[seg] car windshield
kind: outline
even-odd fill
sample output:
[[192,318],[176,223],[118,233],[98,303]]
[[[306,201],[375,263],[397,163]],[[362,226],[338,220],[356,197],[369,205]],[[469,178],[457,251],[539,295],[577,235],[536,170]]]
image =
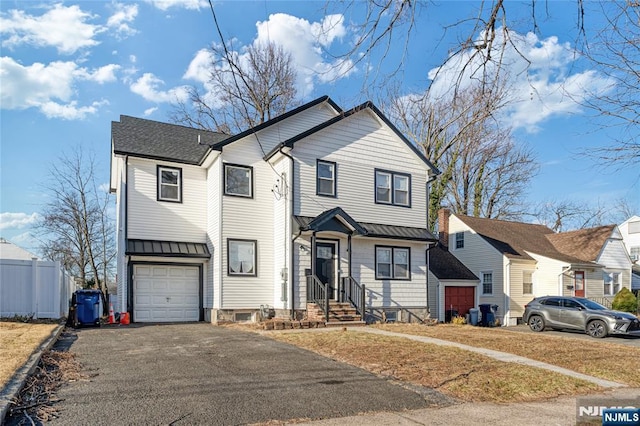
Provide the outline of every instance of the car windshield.
[[604,306],[598,303],[588,299],[582,298],[578,298],[580,299],[575,299],[583,305],[588,309],[593,310],[606,310],[608,309]]

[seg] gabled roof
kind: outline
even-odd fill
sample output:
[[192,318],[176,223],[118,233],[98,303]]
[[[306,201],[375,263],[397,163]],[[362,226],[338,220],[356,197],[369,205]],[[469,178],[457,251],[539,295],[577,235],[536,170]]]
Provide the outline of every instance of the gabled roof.
[[415,153],[417,157],[429,167],[436,175],[441,173],[424,155],[421,151],[402,134],[382,113],[372,102],[368,101],[347,111],[343,112],[337,116],[330,119],[289,139],[275,146],[270,152],[265,155],[265,160],[269,159],[277,153],[281,149],[285,147],[292,148],[297,142],[357,113],[368,109],[387,125],[396,135],[401,140]]
[[209,145],[220,141],[228,137],[228,135],[220,133],[173,124],[163,123],[150,120],[121,115],[119,122],[112,122],[112,138],[114,154],[125,155],[190,164],[201,164],[210,149]]
[[561,252],[548,237],[556,234],[549,228],[543,225],[473,217],[455,214],[455,216],[468,226],[506,257],[513,259],[534,260],[528,253],[532,253],[573,264],[585,264],[584,260],[572,254]]
[[554,246],[561,252],[572,256],[587,262],[596,262],[607,240],[611,237],[616,225],[603,226],[549,235],[548,238]]
[[0,259],[21,260],[31,260],[34,258],[39,258],[36,255],[18,246],[3,238],[0,238]]
[[306,230],[317,231],[335,230],[346,231],[345,233],[352,233],[362,235],[366,235],[367,231],[340,207],[336,207],[322,213],[310,221],[306,226]]
[[428,251],[429,257],[429,270],[440,280],[468,280],[479,281],[479,278],[459,260],[447,250],[438,244]]
[[326,95],[300,106],[274,118],[242,132],[238,134],[226,138],[211,145],[211,149],[219,151],[225,146],[252,134],[275,124],[301,112],[315,106],[325,102],[329,104],[337,113],[342,113],[342,109]]

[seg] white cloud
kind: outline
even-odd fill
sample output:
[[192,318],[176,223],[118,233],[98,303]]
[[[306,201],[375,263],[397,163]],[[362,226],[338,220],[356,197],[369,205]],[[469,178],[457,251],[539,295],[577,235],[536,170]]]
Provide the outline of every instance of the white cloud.
[[[503,70],[508,76],[509,104],[506,108],[503,118],[515,129],[522,128],[531,133],[537,132],[541,123],[550,118],[580,112],[580,103],[595,93],[602,93],[612,86],[612,81],[592,70],[574,71],[579,57],[569,43],[560,43],[557,37],[541,39],[532,32],[524,36],[511,31],[510,35],[513,46],[508,44],[502,60]],[[463,88],[473,82],[469,70],[478,70],[477,66],[469,66],[461,78],[461,71],[470,59],[471,52],[465,52],[442,67],[430,70],[427,76],[434,81],[431,87],[432,96],[437,97],[452,93],[452,89],[458,84]],[[502,46],[502,32],[497,32],[495,46]],[[487,68],[488,73],[495,73],[495,64],[490,63]],[[498,52],[494,52],[494,57],[498,57]]]
[[205,49],[201,49],[195,55],[183,77],[185,79],[191,79],[203,84],[207,83],[209,80],[213,58],[212,50]]
[[0,76],[3,81],[3,88],[0,98],[1,109],[16,109],[37,108],[49,118],[82,119],[88,114],[93,114],[105,101],[95,102],[86,106],[78,106],[78,101],[73,99],[76,94],[74,88],[75,84],[81,81],[90,81],[102,84],[108,82],[115,81],[115,72],[120,67],[112,64],[96,69],[89,69],[79,66],[73,62],[56,61],[47,65],[40,63],[24,66],[9,57],[0,57]]
[[24,11],[14,9],[0,15],[0,32],[3,36],[2,46],[9,48],[23,44],[27,44],[38,47],[55,47],[61,54],[74,54],[77,50],[99,44],[93,37],[106,29],[101,26],[88,23],[94,16],[87,12],[82,11],[79,6],[75,5],[66,7],[61,4],[55,4],[40,16],[29,15]]
[[331,44],[347,36],[348,32],[344,24],[344,16],[335,14],[326,16],[319,22],[313,22],[283,13],[271,14],[268,20],[256,22],[257,36],[254,43],[265,43],[269,41],[281,46],[285,51],[290,52],[298,75],[297,87],[302,96],[313,91],[314,87],[317,82],[325,83],[349,76],[356,71],[351,61],[338,59],[329,60],[323,55],[324,49],[329,48]]
[[30,214],[24,213],[20,213],[2,212],[0,215],[0,230],[9,229],[22,229],[33,225],[40,219],[40,215],[34,212]]
[[147,117],[151,115],[156,111],[159,109],[157,107],[153,107],[145,110],[143,114]]
[[147,2],[152,4],[159,9],[165,11],[171,8],[183,8],[193,10],[198,10],[202,8],[208,7],[208,2],[205,0],[147,0]]
[[130,88],[132,92],[137,94],[149,101],[159,103],[169,103],[177,101],[185,101],[188,96],[187,88],[185,86],[181,86],[164,91],[159,88],[166,83],[151,73],[144,73],[143,76],[131,84]]
[[107,26],[115,31],[118,38],[122,39],[137,33],[137,31],[129,25],[135,20],[138,13],[138,4],[115,4],[114,6],[116,11],[107,21]]

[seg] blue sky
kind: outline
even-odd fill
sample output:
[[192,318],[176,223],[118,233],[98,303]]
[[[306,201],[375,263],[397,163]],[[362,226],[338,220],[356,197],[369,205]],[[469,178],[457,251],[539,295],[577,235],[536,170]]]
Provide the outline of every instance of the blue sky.
[[[46,186],[48,173],[57,158],[80,147],[97,159],[99,182],[109,182],[110,124],[122,114],[168,122],[173,100],[184,96],[186,84],[205,88],[207,47],[219,41],[208,3],[202,0],[121,2],[113,1],[48,2],[3,0],[0,4],[1,61],[0,65],[1,113],[0,235],[27,249],[38,251],[31,229],[47,199]],[[514,126],[516,138],[531,145],[541,164],[540,174],[533,179],[528,198],[533,202],[565,199],[593,203],[613,203],[624,198],[638,212],[640,208],[640,173],[636,170],[602,170],[589,160],[575,155],[580,148],[606,144],[612,135],[592,125],[593,119],[567,96],[580,97],[586,87],[595,88],[606,83],[604,77],[576,61],[571,49],[575,36],[576,1],[550,2],[550,16],[539,19],[540,35],[526,34],[531,28],[529,12],[521,3],[510,2],[512,16],[520,19],[513,27],[523,49],[533,58],[530,72],[522,72],[522,64],[514,57],[514,102],[502,118]],[[344,51],[355,39],[354,27],[362,17],[362,2],[353,10],[340,10],[340,3],[332,3],[328,12],[323,1],[224,1],[213,3],[223,34],[239,50],[257,40],[272,40],[291,52],[298,74],[298,92],[303,102],[328,94],[346,110],[368,99],[361,91],[366,81],[365,64],[360,64],[339,78],[328,72],[337,61],[331,54]],[[433,71],[468,28],[451,27],[443,37],[443,27],[475,14],[479,2],[443,1],[423,9],[403,67],[403,94],[418,93],[426,88]],[[395,47],[379,71],[397,65],[402,49]],[[331,29],[320,41],[316,36],[322,27]],[[531,95],[533,86],[541,96]]]

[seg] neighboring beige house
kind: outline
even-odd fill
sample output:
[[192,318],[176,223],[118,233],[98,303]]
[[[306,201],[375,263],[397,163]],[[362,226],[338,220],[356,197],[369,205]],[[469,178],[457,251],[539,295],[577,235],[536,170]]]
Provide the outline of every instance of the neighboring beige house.
[[479,218],[453,214],[441,209],[439,219],[441,238],[448,246],[450,252],[464,263],[480,280],[475,292],[478,303],[498,304],[498,315],[504,325],[514,325],[521,321],[525,304],[535,297],[547,295],[569,295],[588,298],[605,303],[609,302],[621,287],[630,288],[631,274],[631,263],[625,251],[619,229],[614,225],[557,234],[544,225]]

